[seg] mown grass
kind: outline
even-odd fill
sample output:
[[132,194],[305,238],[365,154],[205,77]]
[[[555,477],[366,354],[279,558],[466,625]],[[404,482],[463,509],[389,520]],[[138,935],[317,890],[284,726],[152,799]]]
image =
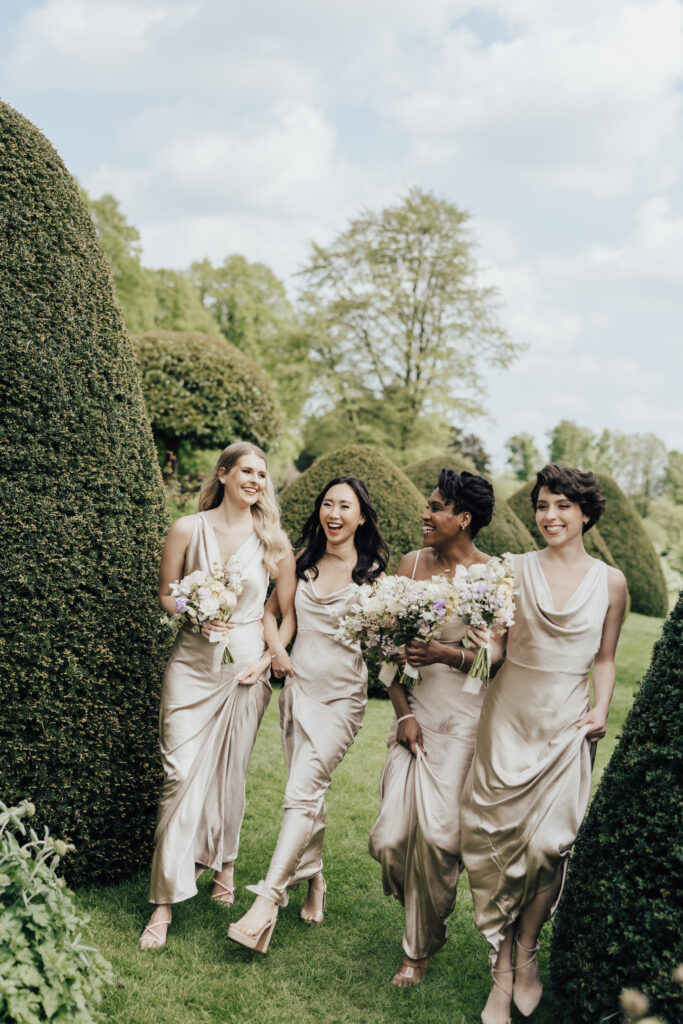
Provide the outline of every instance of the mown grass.
[[[117,1024],[360,1024],[396,1024],[419,1021],[431,1024],[476,1024],[489,987],[485,943],[474,926],[466,876],[462,878],[448,942],[432,962],[423,985],[397,991],[388,984],[401,956],[402,907],[382,894],[379,867],[367,854],[367,839],[378,805],[377,783],[385,755],[385,739],[392,711],[388,701],[370,701],[362,732],[337,771],[329,794],[325,870],[328,886],[328,907],[324,923],[316,929],[305,926],[297,917],[304,890],[292,896],[289,907],[281,912],[268,955],[260,957],[226,940],[227,924],[244,913],[252,898],[243,885],[259,880],[266,870],[279,827],[286,768],[280,747],[276,692],[265,717],[252,757],[240,855],[236,872],[238,899],[231,911],[210,902],[208,873],[200,881],[199,897],[176,907],[167,946],[157,953],[141,953],[137,940],[148,913],[146,876],[109,889],[79,892],[78,901],[91,914],[95,941],[114,965],[118,981],[104,999],[106,1019]],[[618,652],[618,683],[607,737],[600,746],[595,771],[596,782],[608,758],[632,700],[633,690],[648,665],[651,647],[661,628],[661,621],[633,615],[627,620]],[[563,1016],[549,993],[531,1019],[532,1024],[556,1024]],[[549,926],[545,927],[540,960],[546,980]],[[513,1009],[513,1021],[523,1020]]]

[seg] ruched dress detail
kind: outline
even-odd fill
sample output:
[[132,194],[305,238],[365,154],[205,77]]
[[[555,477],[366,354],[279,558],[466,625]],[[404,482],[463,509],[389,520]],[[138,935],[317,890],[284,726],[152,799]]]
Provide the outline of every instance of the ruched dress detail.
[[599,648],[609,601],[606,565],[596,559],[563,609],[557,612],[536,551],[522,556],[514,625],[509,630],[505,663],[488,687],[481,715],[472,770],[464,791],[462,813],[463,857],[474,901],[476,924],[490,943],[492,960],[499,950],[506,929],[535,897],[553,888],[561,871],[563,885],[569,853],[588,806],[594,746],[587,738],[588,727],[575,728],[590,708],[588,675]]
[[[196,895],[195,863],[217,870],[237,858],[240,830],[245,808],[245,786],[250,754],[272,692],[265,673],[255,685],[239,686],[236,676],[259,658],[264,651],[263,616],[269,576],[263,562],[263,544],[253,533],[236,552],[244,585],[232,617],[229,644],[234,662],[213,670],[214,645],[185,625],[179,631],[164,675],[159,724],[164,779],[159,804],[149,898],[155,904],[174,904]],[[209,571],[221,556],[211,523],[202,511],[196,515],[193,533],[186,555],[183,576],[197,570]]]
[[280,721],[288,774],[280,833],[265,880],[247,888],[281,906],[287,906],[287,890],[322,871],[322,854],[326,817],[325,797],[333,772],[352,743],[361,725],[367,701],[367,670],[358,644],[342,643],[334,638],[340,619],[358,598],[358,587],[354,584],[327,596],[318,596],[311,578],[299,580],[295,597],[297,633],[291,656],[293,675],[286,680],[280,698]]

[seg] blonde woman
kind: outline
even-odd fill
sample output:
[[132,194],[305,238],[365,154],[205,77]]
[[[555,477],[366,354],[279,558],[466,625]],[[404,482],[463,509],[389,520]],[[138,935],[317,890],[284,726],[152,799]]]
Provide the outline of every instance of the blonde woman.
[[[205,867],[215,870],[212,899],[229,906],[234,900],[233,874],[245,804],[245,778],[256,734],[271,695],[268,674],[272,662],[277,670],[280,653],[272,656],[264,638],[264,605],[269,579],[274,578],[278,602],[285,617],[293,617],[293,598],[296,585],[293,552],[279,521],[279,513],[263,452],[253,444],[238,441],[225,449],[200,492],[198,513],[176,520],[168,534],[161,558],[159,604],[167,613],[176,610],[169,584],[196,570],[208,571],[217,560],[224,565],[234,555],[239,562],[244,588],[229,626],[214,621],[204,625],[200,635],[183,626],[179,633],[164,675],[160,714],[160,744],[165,775],[159,805],[149,897],[155,908],[139,942],[142,949],[157,949],[165,945],[172,905],[196,895],[196,879]],[[213,669],[214,649],[209,636],[229,632],[233,663]],[[271,649],[282,652],[275,633]]]

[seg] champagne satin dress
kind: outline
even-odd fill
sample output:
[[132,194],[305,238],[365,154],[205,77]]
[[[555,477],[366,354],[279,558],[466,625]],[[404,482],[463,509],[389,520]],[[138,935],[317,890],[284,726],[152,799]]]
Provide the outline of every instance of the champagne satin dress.
[[[421,728],[426,755],[415,757],[396,741],[397,722],[395,718],[387,740],[388,754],[380,780],[380,812],[370,835],[369,851],[381,865],[384,892],[397,898],[405,907],[404,951],[411,959],[429,957],[443,945],[447,938],[446,920],[454,908],[461,861],[459,813],[461,794],[474,752],[475,736],[484,695],[462,692],[467,675],[439,663],[420,668],[422,682],[407,689],[408,703]],[[458,644],[465,635],[465,625],[456,617],[448,621],[440,638],[441,643]]]
[[360,728],[367,701],[367,670],[358,644],[344,644],[334,639],[339,620],[357,599],[358,589],[355,583],[325,597],[317,595],[314,581],[308,578],[299,580],[295,597],[297,634],[291,656],[292,675],[285,683],[280,698],[282,741],[287,760],[288,772],[281,829],[265,880],[246,888],[282,906],[288,903],[287,887],[293,888],[322,870],[322,853],[326,816],[325,797],[334,770],[344,756]]
[[599,648],[609,601],[606,564],[596,559],[561,612],[556,610],[536,551],[523,555],[514,624],[508,634],[506,660],[487,690],[478,731],[475,757],[465,791],[462,811],[463,857],[474,901],[476,923],[491,945],[490,955],[494,961],[506,928],[536,896],[553,887],[561,870],[563,885],[569,853],[588,806],[594,745],[586,737],[588,726],[577,731],[576,724],[589,709],[589,671]]
[[[240,830],[245,808],[245,782],[252,746],[272,692],[265,674],[255,685],[239,686],[236,675],[257,660],[265,648],[262,623],[269,576],[263,562],[263,544],[253,533],[236,552],[244,584],[231,620],[230,649],[235,662],[213,670],[214,645],[185,625],[178,635],[164,675],[160,713],[160,745],[165,775],[159,805],[149,898],[155,904],[174,904],[196,895],[195,863],[218,870],[237,856]],[[209,571],[220,555],[214,531],[204,512],[198,512],[185,561],[184,576],[196,570]]]

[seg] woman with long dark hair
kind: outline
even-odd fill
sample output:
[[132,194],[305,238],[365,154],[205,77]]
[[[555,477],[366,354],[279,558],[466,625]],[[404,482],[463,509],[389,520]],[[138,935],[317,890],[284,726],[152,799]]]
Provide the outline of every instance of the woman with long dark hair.
[[[296,566],[298,581],[295,600],[297,635],[280,700],[282,739],[289,769],[280,834],[265,879],[250,888],[258,895],[252,906],[240,920],[229,927],[230,939],[264,954],[267,950],[280,907],[288,905],[287,889],[308,881],[308,893],[301,912],[302,920],[313,925],[322,922],[327,888],[322,874],[322,850],[326,819],[325,796],[333,774],[359,730],[367,701],[367,671],[358,644],[343,643],[335,639],[339,619],[357,599],[359,585],[373,582],[383,573],[388,555],[366,487],[360,478],[344,475],[331,480],[320,493],[295,547],[299,550]],[[268,603],[267,615],[277,615],[279,602],[275,594]],[[280,627],[280,641],[286,645],[294,630]],[[277,652],[282,665],[286,656],[280,647]]]
[[[508,631],[505,664],[489,686],[482,708],[472,769],[463,795],[462,814],[463,857],[473,895],[476,924],[489,942],[493,985],[481,1017],[483,1024],[509,1024],[511,999],[524,1016],[531,1015],[541,998],[542,986],[536,960],[540,930],[559,902],[571,848],[588,806],[595,742],[603,737],[615,679],[614,657],[627,595],[623,573],[587,555],[582,536],[600,518],[605,502],[594,474],[552,464],[539,471],[531,497],[537,524],[548,547],[516,557],[518,594],[514,625]],[[590,705],[591,668],[596,705]]]
[[[149,896],[155,908],[140,940],[141,949],[159,949],[165,944],[172,906],[197,894],[196,879],[205,867],[215,870],[212,899],[229,906],[234,900],[233,869],[245,805],[245,776],[258,728],[270,698],[269,667],[279,667],[276,629],[264,639],[264,606],[269,578],[275,579],[275,592],[289,622],[295,585],[294,557],[288,540],[280,525],[279,512],[263,452],[250,442],[237,442],[226,447],[200,491],[198,513],[182,517],[172,525],[165,543],[160,566],[159,604],[168,614],[176,611],[169,584],[195,571],[210,572],[216,561],[224,565],[233,555],[238,561],[244,587],[229,626],[217,621],[205,623],[198,635],[185,624],[179,631],[164,676],[159,723],[164,779],[160,797]],[[213,634],[228,634],[233,663],[214,667]]]

